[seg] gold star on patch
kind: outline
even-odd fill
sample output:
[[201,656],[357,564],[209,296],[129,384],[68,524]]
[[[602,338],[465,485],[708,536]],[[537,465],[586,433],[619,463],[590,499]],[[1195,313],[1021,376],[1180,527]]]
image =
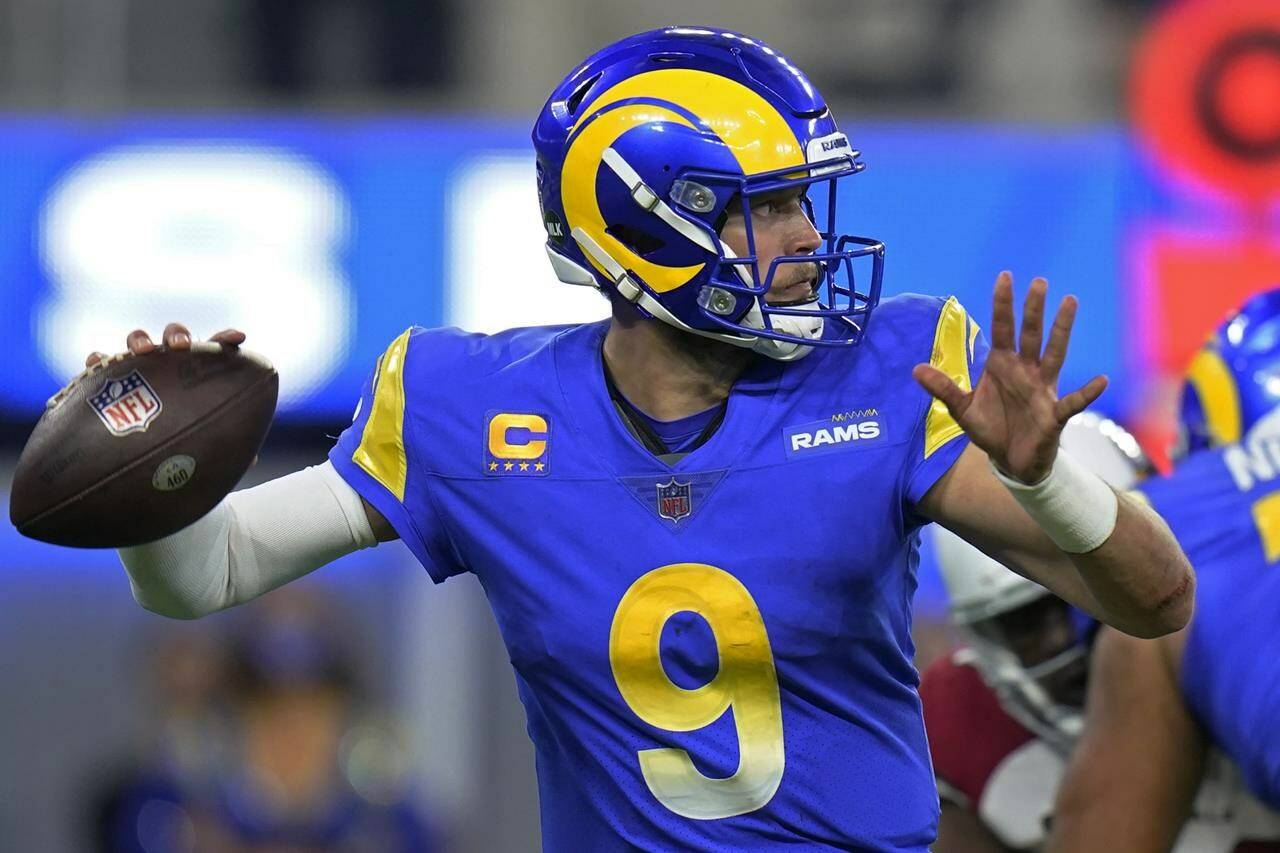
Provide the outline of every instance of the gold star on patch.
[[536,462],[534,468],[535,466],[535,471],[541,472],[545,467],[545,463],[541,462]]
[[505,462],[503,466],[503,471],[510,471],[513,469],[514,465],[512,462]]
[[489,463],[489,471],[496,471],[498,467],[498,463],[495,461]]
[[522,462],[519,466],[521,471],[527,471],[530,466],[528,462]]

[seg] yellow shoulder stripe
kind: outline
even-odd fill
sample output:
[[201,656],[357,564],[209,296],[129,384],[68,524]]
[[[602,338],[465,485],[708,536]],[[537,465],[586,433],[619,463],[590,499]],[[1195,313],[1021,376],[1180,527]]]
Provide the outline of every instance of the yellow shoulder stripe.
[[[968,320],[965,310],[953,296],[948,299],[941,311],[936,326],[930,364],[948,375],[964,391],[971,390],[967,344],[976,338],[976,324],[966,340]],[[926,459],[948,442],[963,432],[942,401],[933,399],[926,417],[924,455]]]
[[407,458],[403,436],[405,401],[403,372],[411,330],[407,330],[394,340],[379,360],[376,372],[373,400],[360,443],[353,455],[352,460],[403,503],[407,476]]

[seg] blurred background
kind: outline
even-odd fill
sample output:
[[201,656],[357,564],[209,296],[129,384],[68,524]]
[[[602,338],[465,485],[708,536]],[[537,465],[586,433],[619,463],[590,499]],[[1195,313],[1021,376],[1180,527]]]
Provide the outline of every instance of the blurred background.
[[[0,0],[0,340],[0,491],[46,399],[79,370],[89,350],[118,351],[128,330],[183,319],[201,336],[234,324],[277,365],[282,379],[280,413],[249,484],[318,462],[349,420],[361,382],[386,344],[410,323],[487,329],[604,317],[603,299],[556,283],[544,258],[527,132],[549,89],[586,54],[629,33],[668,23],[714,24],[756,35],[791,57],[822,89],[869,168],[841,195],[843,227],[887,243],[886,290],[955,294],[983,321],[995,272],[1011,268],[1021,288],[1036,274],[1083,303],[1064,384],[1108,372],[1113,384],[1097,407],[1133,428],[1158,460],[1169,445],[1177,378],[1192,350],[1243,295],[1280,280],[1280,5],[1271,0],[774,0],[650,0],[646,4],[541,0]],[[399,542],[350,557],[252,605],[196,623],[168,622],[137,607],[114,553],[61,549],[25,540],[0,525],[0,850],[537,850],[532,758],[508,663],[478,584],[466,575],[435,588]],[[948,646],[940,584],[926,554],[916,612],[921,666]]]

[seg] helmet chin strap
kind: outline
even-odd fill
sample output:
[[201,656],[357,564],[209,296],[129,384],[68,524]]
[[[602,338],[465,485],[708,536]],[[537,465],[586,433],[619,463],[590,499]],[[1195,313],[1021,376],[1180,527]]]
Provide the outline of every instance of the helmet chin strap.
[[[821,338],[824,327],[824,317],[805,317],[790,315],[776,315],[770,320],[772,330],[799,338],[814,340]],[[751,347],[753,351],[775,360],[787,362],[798,360],[811,352],[813,348],[793,341],[783,341],[765,337],[756,337]],[[761,303],[762,297],[757,296],[741,322],[746,328],[762,330],[766,328]],[[750,270],[744,264],[734,264],[734,271],[745,284],[751,287],[754,283]],[[738,257],[728,245],[720,241],[721,251],[726,259]],[[816,301],[805,306],[800,306],[802,310],[817,310],[819,306]]]
[[[789,315],[776,315],[771,320],[772,330],[780,333],[808,339],[819,339],[824,331],[824,317],[805,317]],[[814,348],[790,341],[784,341],[763,337],[757,337],[751,348],[756,352],[775,360],[787,362],[797,360],[809,354]],[[758,296],[741,322],[748,328],[765,329],[764,320]],[[819,305],[815,302],[804,306],[797,306],[802,310],[817,310]]]

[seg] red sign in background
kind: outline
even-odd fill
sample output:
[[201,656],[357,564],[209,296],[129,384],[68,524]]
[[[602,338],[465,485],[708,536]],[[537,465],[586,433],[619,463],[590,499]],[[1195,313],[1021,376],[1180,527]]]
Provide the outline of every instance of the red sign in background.
[[1146,446],[1162,458],[1174,431],[1173,415],[1181,375],[1192,355],[1222,318],[1258,290],[1280,285],[1280,233],[1275,216],[1280,193],[1280,3],[1275,0],[1185,0],[1171,5],[1156,17],[1136,48],[1131,83],[1131,109],[1134,132],[1158,180],[1180,198],[1178,219],[1152,214],[1135,224],[1126,238],[1130,315],[1135,321],[1132,356],[1140,374],[1151,378],[1135,429]]

